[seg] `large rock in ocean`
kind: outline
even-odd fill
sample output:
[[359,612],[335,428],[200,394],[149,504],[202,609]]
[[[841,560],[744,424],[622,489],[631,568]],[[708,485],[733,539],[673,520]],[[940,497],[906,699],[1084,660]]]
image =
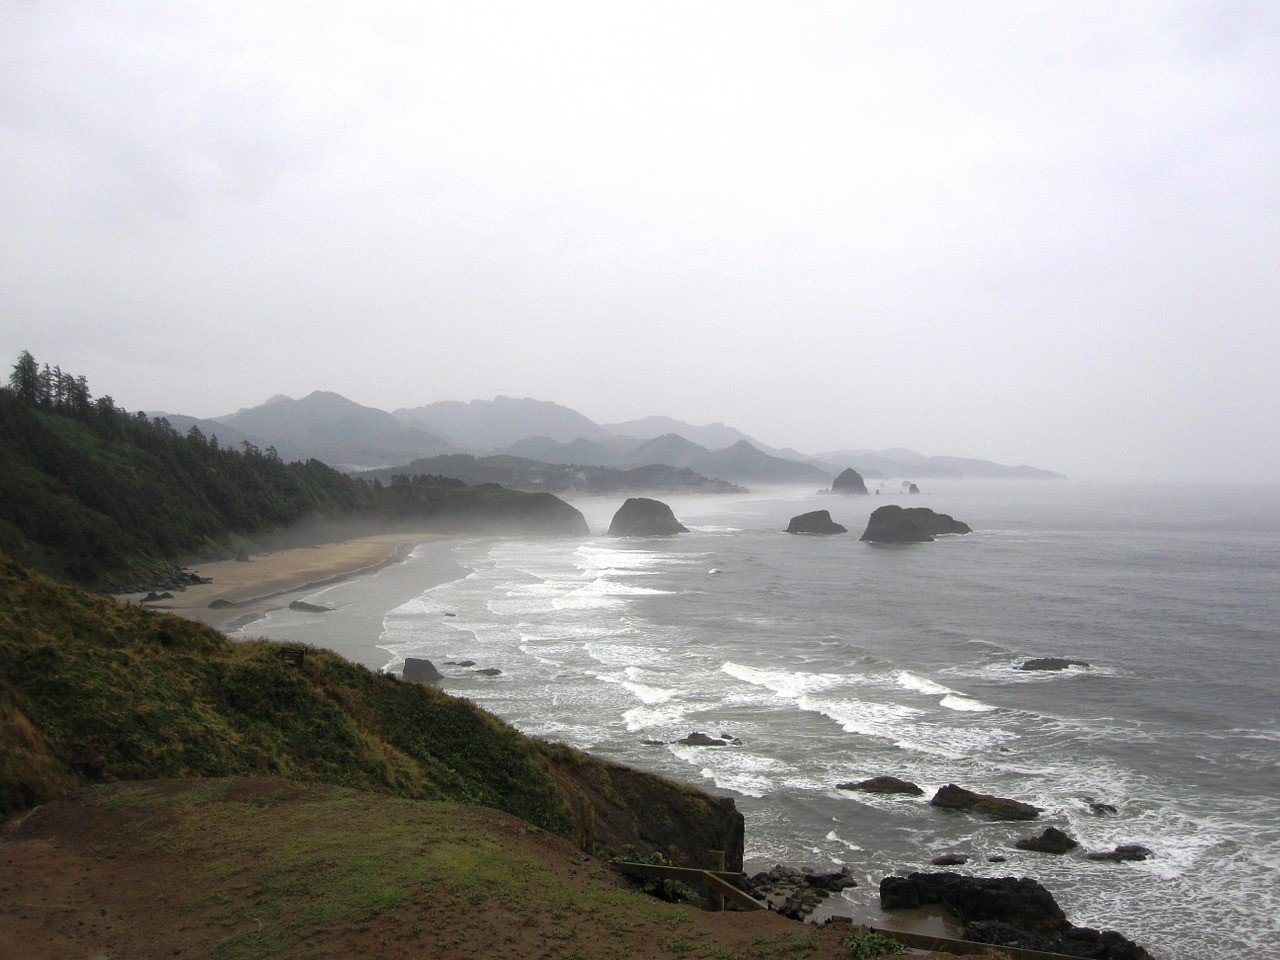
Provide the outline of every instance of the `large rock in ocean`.
[[986,878],[943,872],[939,873],[913,873],[906,877],[889,876],[882,879],[880,886],[881,907],[886,910],[909,909],[936,904],[944,907],[964,921],[963,938],[980,942],[1106,960],[1152,960],[1146,950],[1114,931],[1102,931],[1072,925],[1049,891],[1033,879],[1008,877]]
[[626,500],[613,517],[608,533],[615,536],[665,536],[688,532],[687,528],[677,520],[669,506],[659,501],[647,498],[633,497]]
[[1060,855],[1078,847],[1079,843],[1073,838],[1064,832],[1054,827],[1047,827],[1041,834],[1018,839],[1015,843],[1015,847],[1023,850]]
[[826,535],[846,533],[848,528],[834,522],[828,510],[819,510],[792,517],[786,532],[794,534]]
[[979,814],[993,820],[1029,820],[1037,818],[1041,810],[1036,806],[1019,801],[971,791],[954,784],[947,784],[939,789],[930,801],[931,805],[946,809],[960,810]]
[[405,659],[402,676],[406,680],[429,684],[435,684],[442,680],[443,676],[430,660],[410,657]]
[[863,477],[851,467],[841,472],[834,480],[831,488],[833,493],[849,495],[867,495],[868,491]]
[[924,791],[915,783],[892,776],[883,775],[857,782],[848,782],[837,785],[837,789],[850,790],[859,790],[871,793],[882,794],[894,794],[923,795]]
[[887,505],[876,509],[871,515],[866,530],[860,539],[870,542],[898,543],[931,542],[938,535],[971,533],[971,527],[945,514],[939,514],[928,508],[905,508],[895,505]]

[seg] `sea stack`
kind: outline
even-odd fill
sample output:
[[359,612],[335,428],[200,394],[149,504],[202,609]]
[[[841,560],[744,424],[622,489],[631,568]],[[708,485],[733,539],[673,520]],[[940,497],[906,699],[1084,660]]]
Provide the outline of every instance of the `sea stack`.
[[613,536],[666,536],[689,532],[677,519],[668,505],[657,500],[636,497],[627,499],[614,515],[608,533]]
[[430,660],[425,659],[408,657],[405,661],[402,673],[403,679],[428,684],[435,684],[444,679],[442,675]]
[[847,495],[867,495],[868,491],[863,477],[850,466],[840,473],[833,482],[831,489],[833,493]]
[[847,532],[847,528],[833,521],[828,510],[819,510],[792,517],[786,532],[792,534],[825,535],[839,534]]
[[931,542],[938,535],[971,533],[971,527],[945,514],[939,514],[928,508],[905,508],[895,505],[887,505],[876,509],[871,515],[866,530],[860,539],[870,542],[892,543]]

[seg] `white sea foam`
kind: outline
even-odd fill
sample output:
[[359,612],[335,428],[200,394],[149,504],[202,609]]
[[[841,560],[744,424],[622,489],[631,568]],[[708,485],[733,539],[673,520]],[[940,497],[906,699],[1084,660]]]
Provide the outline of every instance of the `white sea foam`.
[[996,710],[996,707],[971,698],[953,694],[949,694],[940,700],[940,705],[953,710],[964,712],[990,712]]
[[901,669],[893,673],[892,678],[897,685],[905,689],[928,695],[938,695],[953,694],[957,692],[936,682]]

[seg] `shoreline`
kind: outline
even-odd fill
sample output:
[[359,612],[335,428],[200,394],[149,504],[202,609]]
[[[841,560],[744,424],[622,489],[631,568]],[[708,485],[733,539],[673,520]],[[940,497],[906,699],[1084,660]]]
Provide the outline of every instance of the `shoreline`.
[[[447,538],[443,535],[423,532],[374,535],[252,554],[249,561],[225,560],[190,565],[191,570],[213,582],[193,584],[173,593],[172,599],[156,602],[142,602],[147,593],[113,594],[115,600],[189,618],[229,634],[286,605],[285,598],[336,584],[366,574],[370,574],[407,558],[418,545]],[[221,600],[225,605],[211,606]]]

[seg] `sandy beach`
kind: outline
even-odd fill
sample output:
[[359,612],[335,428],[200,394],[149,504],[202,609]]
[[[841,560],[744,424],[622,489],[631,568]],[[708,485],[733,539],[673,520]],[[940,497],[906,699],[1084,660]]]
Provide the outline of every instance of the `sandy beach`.
[[[289,603],[296,595],[375,570],[404,558],[418,545],[443,538],[439,535],[420,533],[396,533],[371,536],[250,555],[248,562],[230,560],[191,565],[190,569],[213,582],[190,586],[173,594],[173,599],[145,604],[148,608],[172,612],[229,632]],[[146,594],[121,594],[117,599],[138,604]],[[230,605],[213,606],[218,600]]]

